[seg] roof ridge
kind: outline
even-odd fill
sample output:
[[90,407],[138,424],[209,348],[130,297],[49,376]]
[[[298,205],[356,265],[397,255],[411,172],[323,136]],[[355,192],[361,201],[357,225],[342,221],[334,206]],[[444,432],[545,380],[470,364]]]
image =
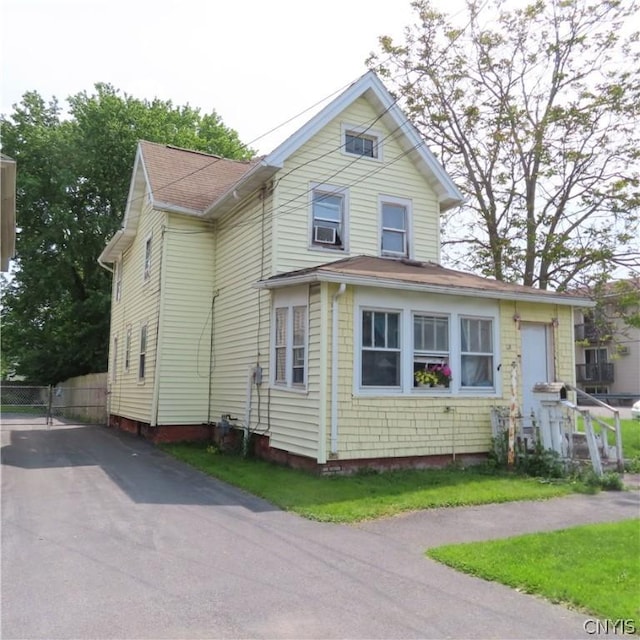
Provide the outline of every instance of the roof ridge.
[[249,164],[256,159],[241,160],[229,158],[220,155],[198,150],[181,147],[175,145],[150,141],[142,139],[138,141],[144,144],[177,151],[219,160],[223,160],[229,162],[241,164]]

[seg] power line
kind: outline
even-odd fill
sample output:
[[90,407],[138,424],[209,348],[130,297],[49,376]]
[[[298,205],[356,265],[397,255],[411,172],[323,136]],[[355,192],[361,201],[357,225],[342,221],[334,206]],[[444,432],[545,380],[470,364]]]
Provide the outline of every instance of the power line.
[[[351,81],[314,103],[298,113],[272,128],[247,143],[240,143],[240,149],[248,150],[251,145],[281,128],[323,103],[340,93],[352,85],[356,81]],[[151,191],[152,194],[157,193],[198,173],[207,169],[222,160],[226,160],[234,162],[242,162],[216,155],[212,161],[169,182]],[[133,203],[146,197],[142,195],[132,199],[128,204]],[[391,56],[375,66],[379,67],[390,60]],[[184,149],[189,151],[206,155],[213,155],[202,152]]]

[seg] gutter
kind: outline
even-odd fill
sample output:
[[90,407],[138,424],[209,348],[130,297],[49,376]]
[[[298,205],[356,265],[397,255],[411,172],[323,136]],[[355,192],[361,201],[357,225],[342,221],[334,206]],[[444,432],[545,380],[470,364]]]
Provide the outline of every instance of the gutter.
[[438,285],[405,281],[396,279],[382,278],[327,272],[316,272],[295,276],[289,276],[276,280],[256,282],[253,286],[262,289],[276,289],[284,287],[321,282],[326,282],[357,286],[374,287],[457,296],[519,301],[524,302],[535,302],[545,304],[564,304],[576,307],[595,307],[595,302],[584,298],[576,298],[572,296],[564,296],[560,294],[551,294],[547,296],[536,294],[521,294],[514,292],[486,289]]
[[112,274],[114,273],[114,269],[108,266],[102,261],[101,256],[97,259],[98,265],[107,271]]
[[346,287],[346,283],[341,283],[338,290],[334,295],[332,301],[332,360],[331,383],[331,439],[330,456],[336,456],[338,451],[338,380],[339,370],[338,365],[339,351],[338,344],[339,304],[338,299],[345,293]]

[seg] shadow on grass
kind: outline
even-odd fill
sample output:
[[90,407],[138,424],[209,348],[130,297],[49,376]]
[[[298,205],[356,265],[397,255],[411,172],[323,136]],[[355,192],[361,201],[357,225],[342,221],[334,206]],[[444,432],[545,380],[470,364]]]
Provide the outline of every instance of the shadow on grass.
[[390,471],[382,473],[367,471],[350,476],[317,476],[254,459],[246,459],[209,450],[204,445],[179,444],[163,446],[164,450],[208,474],[242,488],[283,508],[316,520],[347,522],[391,515],[405,511],[447,506],[463,506],[523,500],[535,500],[565,495],[579,488],[566,482],[552,482],[505,473],[500,474],[477,468],[463,469],[454,468]]

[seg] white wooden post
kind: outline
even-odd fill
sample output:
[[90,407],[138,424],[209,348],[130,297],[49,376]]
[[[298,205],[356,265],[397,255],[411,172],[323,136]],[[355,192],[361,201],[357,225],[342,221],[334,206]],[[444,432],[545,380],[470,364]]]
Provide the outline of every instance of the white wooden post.
[[587,413],[584,416],[586,438],[594,472],[600,477],[603,475],[602,463],[597,445],[592,422],[591,415]]

